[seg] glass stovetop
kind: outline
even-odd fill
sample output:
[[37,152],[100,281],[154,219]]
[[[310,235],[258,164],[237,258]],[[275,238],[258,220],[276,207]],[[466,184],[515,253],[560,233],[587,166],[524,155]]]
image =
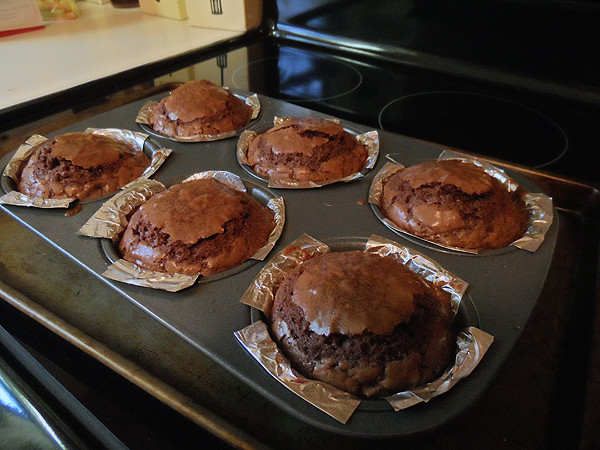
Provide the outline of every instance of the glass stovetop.
[[438,143],[463,150],[581,180],[595,182],[600,165],[593,157],[600,135],[595,125],[600,119],[600,111],[588,105],[580,105],[506,88],[395,64],[383,63],[296,46],[270,45],[262,43],[247,46],[247,64],[230,64],[221,56],[220,64],[224,84],[292,102],[351,121]]

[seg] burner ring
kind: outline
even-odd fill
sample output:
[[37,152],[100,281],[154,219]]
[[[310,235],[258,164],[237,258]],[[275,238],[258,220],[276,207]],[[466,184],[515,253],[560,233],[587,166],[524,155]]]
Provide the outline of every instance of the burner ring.
[[564,156],[568,148],[568,137],[559,125],[543,113],[522,104],[489,95],[456,91],[438,91],[412,94],[395,99],[384,106],[380,111],[378,120],[381,129],[448,146],[453,148],[520,164],[528,167],[539,168],[552,164]]
[[232,84],[235,88],[257,91],[248,78],[250,73],[265,73],[268,81],[260,92],[273,98],[297,103],[304,102],[324,101],[349,94],[357,89],[362,83],[363,79],[360,71],[348,63],[327,56],[317,56],[298,50],[282,48],[279,55],[252,61],[235,69],[232,75]]

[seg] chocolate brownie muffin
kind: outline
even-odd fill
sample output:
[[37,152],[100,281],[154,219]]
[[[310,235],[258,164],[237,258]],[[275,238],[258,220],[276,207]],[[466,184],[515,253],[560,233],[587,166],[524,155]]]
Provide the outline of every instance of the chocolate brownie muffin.
[[144,268],[157,271],[171,273],[211,275],[234,268],[249,258],[259,249],[265,245],[274,226],[274,217],[272,212],[248,194],[234,189],[213,178],[188,181],[175,185],[151,198],[134,212],[120,240],[119,247],[123,258]]
[[252,115],[252,108],[226,89],[206,80],[197,80],[187,82],[174,90],[171,94],[160,101],[158,105],[151,110],[148,116],[148,122],[155,131],[171,137],[186,137],[200,135],[215,135],[235,131],[244,127],[250,122]]
[[337,180],[358,172],[363,168],[368,155],[367,149],[339,124],[330,120],[311,118],[302,119],[290,118],[259,135],[250,142],[247,154],[248,163],[257,174],[276,180],[304,182],[308,181],[319,182]]
[[361,397],[379,397],[415,387],[436,379],[451,364],[456,344],[450,295],[411,271],[400,262],[392,258],[358,251],[324,253],[304,261],[285,278],[276,292],[271,316],[271,329],[278,344],[295,368],[307,377],[319,380]]
[[112,193],[140,176],[150,164],[149,158],[141,151],[128,144],[108,136],[90,133],[67,133],[46,141],[33,148],[31,154],[19,173],[18,191],[33,197],[60,199],[66,198],[89,199]]
[[470,250],[497,249],[508,245],[523,235],[528,227],[528,216],[520,189],[515,192],[510,192],[496,179],[474,164],[457,160],[441,160],[423,163],[406,168],[390,176],[383,186],[382,207],[383,213],[400,228],[414,235],[446,246]]

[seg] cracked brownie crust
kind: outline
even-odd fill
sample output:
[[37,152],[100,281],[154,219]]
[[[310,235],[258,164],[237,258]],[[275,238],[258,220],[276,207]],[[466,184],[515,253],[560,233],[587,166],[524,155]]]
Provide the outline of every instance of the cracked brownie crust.
[[195,80],[186,83],[175,89],[169,96],[164,98],[151,111],[148,116],[149,125],[157,132],[173,137],[186,137],[198,135],[214,135],[239,130],[250,122],[253,109],[226,89],[206,80]]
[[527,229],[528,219],[521,189],[511,193],[497,180],[473,164],[456,160],[445,160],[428,162],[406,168],[390,176],[383,188],[382,209],[385,215],[402,229],[417,236],[446,246],[472,250],[497,249],[508,245],[523,235]]
[[258,174],[269,178],[288,181],[307,181],[320,182],[340,179],[358,172],[363,168],[368,155],[367,149],[340,125],[329,120],[319,119],[292,119],[285,120],[280,124],[257,136],[249,145],[247,156],[249,164]]
[[213,179],[202,179],[178,184],[152,197],[133,214],[118,246],[125,259],[147,269],[170,273],[211,275],[231,269],[244,262],[265,245],[274,226],[273,213],[248,194],[229,187]]
[[32,153],[20,173],[17,191],[35,197],[60,199],[65,198],[89,199],[112,193],[128,183],[138,178],[150,164],[149,158],[141,151],[134,149],[132,145],[126,144],[111,137],[89,133],[66,133],[44,142],[33,148]]

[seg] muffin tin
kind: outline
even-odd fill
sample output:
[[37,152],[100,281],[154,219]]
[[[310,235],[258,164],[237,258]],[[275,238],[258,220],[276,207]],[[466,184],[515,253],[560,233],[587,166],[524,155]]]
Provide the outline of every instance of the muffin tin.
[[[263,195],[285,198],[286,221],[283,233],[268,259],[303,233],[323,241],[337,243],[337,247],[353,246],[375,233],[412,248],[437,261],[446,269],[469,283],[464,311],[458,315],[461,321],[474,325],[496,338],[484,359],[470,376],[460,382],[449,392],[430,401],[398,412],[378,401],[367,402],[359,407],[346,424],[341,424],[298,397],[270,377],[237,342],[233,333],[256,321],[256,311],[238,301],[264,264],[256,263],[226,277],[195,285],[182,291],[172,293],[125,284],[101,276],[111,262],[107,252],[108,243],[75,234],[102,204],[101,200],[83,203],[78,214],[66,215],[64,209],[45,210],[4,205],[0,208],[39,235],[136,305],[284,410],[313,427],[348,436],[371,437],[391,437],[406,436],[432,429],[455,418],[475,403],[501,368],[527,322],[544,285],[556,244],[558,228],[556,217],[541,246],[534,252],[516,250],[481,257],[447,252],[398,235],[384,225],[369,206],[368,195],[373,176],[387,160],[386,155],[393,154],[396,161],[409,165],[435,158],[445,149],[438,145],[387,132],[379,131],[380,152],[377,165],[362,178],[349,183],[340,183],[309,190],[271,189],[241,168],[236,159],[237,138],[195,143],[180,143],[156,137],[152,139],[174,151],[153,177],[167,186],[181,181],[192,173],[209,170],[227,170],[240,176],[243,181],[259,185]],[[133,103],[75,124],[56,133],[84,130],[89,127],[135,129],[137,114],[142,104],[156,97]],[[262,116],[248,129],[262,129],[272,123],[274,116],[328,117],[308,109],[259,95]],[[507,171],[525,190],[541,192],[535,184],[518,174]],[[368,127],[342,121],[345,126],[364,132],[371,131]],[[0,168],[4,168],[11,155],[0,159]],[[2,187],[6,191],[7,181],[2,179]],[[239,405],[252,410],[253,405]]]

